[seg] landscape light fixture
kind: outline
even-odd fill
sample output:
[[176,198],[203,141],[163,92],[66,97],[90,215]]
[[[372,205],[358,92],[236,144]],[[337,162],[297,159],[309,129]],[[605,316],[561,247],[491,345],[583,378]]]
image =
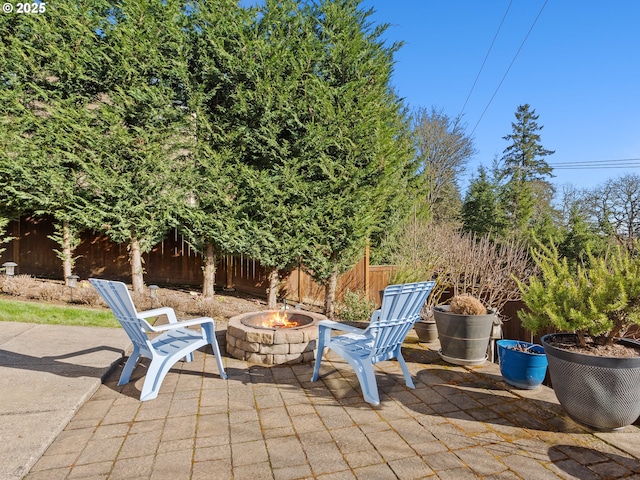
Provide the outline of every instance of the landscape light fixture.
[[15,273],[15,268],[17,267],[17,263],[10,261],[3,263],[1,267],[4,267],[6,276],[12,277]]
[[156,299],[157,295],[157,290],[160,288],[156,285],[150,285],[149,288],[149,294],[151,301],[151,308],[155,307],[154,306],[154,300]]
[[77,275],[71,275],[66,277],[67,281],[67,285],[69,286],[70,290],[70,303],[73,303],[73,292],[77,285],[77,281],[80,277]]
[[193,193],[188,193],[185,198],[185,202],[188,207],[195,208],[199,206],[199,202],[197,196]]

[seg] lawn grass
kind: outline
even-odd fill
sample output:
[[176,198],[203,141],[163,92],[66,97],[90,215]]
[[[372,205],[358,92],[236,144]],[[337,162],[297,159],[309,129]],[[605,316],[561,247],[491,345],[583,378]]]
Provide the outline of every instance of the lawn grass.
[[45,304],[41,303],[10,300],[4,298],[0,298],[0,321],[5,321],[44,324],[85,326],[114,327],[120,327],[119,323],[110,311],[104,310],[99,310],[74,306],[64,306]]

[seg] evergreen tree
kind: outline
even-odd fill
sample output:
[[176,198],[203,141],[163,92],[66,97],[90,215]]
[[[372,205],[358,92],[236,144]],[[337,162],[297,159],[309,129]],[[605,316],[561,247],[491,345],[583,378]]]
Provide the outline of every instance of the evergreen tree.
[[[13,238],[11,237],[5,237],[6,232],[6,228],[9,222],[9,219],[5,217],[1,216],[0,217],[0,245],[2,245],[8,242]],[[0,248],[0,254],[2,254],[6,249],[7,248]]]
[[588,260],[590,253],[598,256],[605,251],[607,245],[603,241],[589,225],[577,206],[575,204],[571,209],[565,237],[558,244],[558,251],[560,255],[568,260],[569,264],[575,267],[579,264],[583,264]]
[[538,132],[544,128],[537,123],[539,116],[535,114],[535,110],[530,110],[530,104],[525,104],[518,106],[515,116],[517,121],[512,123],[513,132],[502,139],[512,143],[504,150],[502,160],[505,166],[505,174],[512,179],[522,183],[534,180],[545,180],[552,175],[552,169],[544,159],[556,152],[547,150],[540,144],[541,138]]
[[[543,148],[540,142],[541,138],[539,132],[544,127],[538,125],[537,121],[540,116],[535,114],[535,110],[530,110],[530,104],[525,104],[518,106],[515,116],[517,121],[512,123],[513,133],[502,138],[512,143],[504,150],[502,159],[503,165],[502,175],[504,179],[502,197],[503,205],[512,229],[517,232],[525,232],[534,213],[537,202],[541,199],[540,192],[552,186],[545,180],[552,175],[552,169],[544,159],[556,152]],[[534,189],[533,182],[538,182],[538,186]]]
[[462,216],[463,230],[473,232],[480,236],[490,233],[498,236],[502,236],[506,227],[504,216],[499,204],[498,193],[498,186],[488,173],[484,167],[479,166],[477,176],[472,179],[462,207]]
[[100,62],[103,46],[100,31],[105,21],[105,3],[98,0],[75,1],[62,0],[47,6],[47,15],[0,15],[0,30],[3,34],[0,44],[0,175],[3,186],[0,193],[5,208],[16,214],[32,213],[53,216],[56,232],[52,238],[62,247],[57,252],[62,261],[64,278],[71,275],[74,261],[73,251],[79,242],[78,232],[84,227],[74,214],[74,208],[86,193],[83,172],[79,162],[87,153],[76,140],[77,136],[86,135],[91,128],[90,111],[99,95],[103,73]]
[[214,295],[215,267],[220,255],[245,251],[243,231],[239,225],[239,217],[247,192],[239,188],[241,170],[241,149],[236,147],[244,129],[244,125],[233,122],[231,113],[235,107],[237,92],[247,68],[245,51],[247,36],[246,30],[251,21],[252,10],[241,9],[235,0],[197,0],[192,3],[188,19],[189,51],[188,55],[189,67],[188,105],[193,117],[191,129],[195,143],[190,158],[190,168],[186,169],[183,182],[193,188],[189,198],[193,200],[185,205],[180,214],[180,229],[194,249],[203,255],[203,297]]
[[565,228],[558,220],[548,213],[544,213],[533,219],[526,232],[525,239],[530,244],[535,243],[536,239],[539,239],[541,243],[548,245],[560,243],[565,237],[567,233]]
[[311,221],[310,206],[314,199],[310,194],[303,171],[303,160],[310,162],[307,131],[317,99],[313,97],[311,85],[318,82],[316,64],[318,54],[313,26],[308,6],[294,0],[267,0],[255,17],[246,33],[245,44],[238,54],[238,69],[231,73],[235,85],[224,129],[232,134],[230,150],[242,160],[235,173],[239,191],[244,195],[241,206],[239,227],[247,234],[244,253],[260,262],[268,271],[268,306],[272,308],[276,306],[280,271],[297,265],[308,240],[305,227]]
[[313,242],[306,248],[303,260],[316,280],[325,286],[325,315],[333,316],[338,275],[356,263],[373,231],[383,223],[386,204],[395,201],[406,183],[406,175],[413,155],[407,132],[407,122],[401,102],[391,90],[390,83],[394,53],[401,45],[385,46],[382,40],[387,25],[372,26],[370,22],[371,10],[360,10],[361,0],[325,1],[316,4],[314,11],[320,48],[315,72],[318,78],[308,91],[313,101],[308,104],[313,113],[306,143],[310,147],[303,170],[313,220],[305,226],[306,237]]
[[101,32],[105,47],[103,58],[108,65],[104,72],[104,90],[94,111],[93,138],[84,138],[87,148],[93,148],[94,157],[85,161],[86,181],[92,195],[77,209],[76,214],[94,230],[105,234],[114,242],[128,244],[133,290],[143,292],[143,277],[142,256],[163,238],[169,228],[176,225],[176,213],[192,189],[179,181],[187,164],[185,158],[193,147],[193,140],[189,133],[189,118],[184,89],[187,83],[183,3],[177,0],[155,0],[148,2],[125,0],[112,6],[108,17],[109,21]]

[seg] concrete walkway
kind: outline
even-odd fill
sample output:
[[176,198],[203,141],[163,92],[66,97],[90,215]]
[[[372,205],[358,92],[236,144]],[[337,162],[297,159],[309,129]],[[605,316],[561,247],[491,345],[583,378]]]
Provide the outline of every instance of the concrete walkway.
[[[403,350],[416,384],[416,390],[406,388],[397,362],[382,362],[377,375],[382,401],[380,408],[363,403],[354,373],[335,355],[322,365],[320,382],[310,383],[312,365],[264,367],[224,357],[229,380],[220,380],[212,354],[198,352],[194,363],[180,363],[167,375],[157,400],[142,403],[138,401],[145,365],[137,367],[131,383],[123,387],[115,386],[123,365],[118,367],[79,410],[63,430],[26,475],[25,479],[110,478],[230,479],[239,480],[316,478],[321,479],[516,478],[636,478],[640,478],[640,431],[633,425],[617,432],[598,433],[572,422],[559,406],[551,389],[543,387],[534,391],[511,390],[502,380],[496,364],[472,368],[455,367],[442,362],[436,352],[438,346],[419,344],[416,337],[409,337]],[[95,348],[80,342],[68,351]],[[38,426],[33,424],[26,435],[37,432]],[[2,448],[6,448],[6,434],[3,430]],[[9,455],[2,450],[0,463]],[[67,378],[53,374],[58,381]]]
[[86,327],[76,327],[0,322],[0,480],[21,479],[62,431],[78,410],[97,391],[103,377],[120,361],[130,345],[129,339],[122,329]]

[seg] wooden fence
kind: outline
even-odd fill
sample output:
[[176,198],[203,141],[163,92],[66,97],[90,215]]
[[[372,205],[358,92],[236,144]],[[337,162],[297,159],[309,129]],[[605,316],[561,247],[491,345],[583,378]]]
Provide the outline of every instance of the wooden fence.
[[[55,233],[51,219],[39,217],[22,217],[8,225],[7,234],[14,238],[2,247],[7,249],[0,256],[0,265],[8,260],[18,263],[16,273],[58,279],[62,279],[61,261],[54,252],[60,247],[48,237]],[[196,288],[203,283],[202,256],[191,249],[183,237],[175,228],[167,238],[154,247],[151,252],[143,255],[146,284],[189,286]],[[94,276],[129,282],[131,278],[127,246],[113,243],[106,237],[85,232],[81,237],[81,242],[75,253],[77,257],[74,272],[83,279]],[[240,291],[264,297],[268,286],[267,272],[255,259],[228,256],[220,259],[216,271],[216,287],[231,287]],[[354,268],[339,277],[336,299],[341,300],[346,291],[365,291],[370,299],[380,303],[379,291],[387,286],[394,271],[395,266],[370,266],[367,250]],[[324,299],[324,287],[318,284],[301,266],[282,273],[281,294],[289,301],[322,306]]]
[[[53,223],[47,218],[23,217],[18,221],[10,222],[7,234],[15,238],[3,247],[7,249],[0,257],[0,264],[11,260],[18,264],[17,273],[50,278],[62,279],[61,263],[54,251],[59,246],[48,237],[54,233]],[[202,284],[202,256],[192,250],[176,229],[167,238],[144,255],[145,281],[149,284],[188,286],[195,288]],[[82,279],[94,276],[131,282],[127,246],[113,243],[105,237],[85,233],[76,252],[77,258],[75,271]],[[264,297],[268,286],[267,271],[253,259],[229,256],[220,259],[216,273],[216,284],[217,288],[232,287],[240,291]],[[396,267],[387,265],[378,266],[369,264],[368,251],[365,251],[362,259],[349,271],[339,277],[336,299],[342,299],[346,291],[365,291],[370,299],[380,306],[380,292],[388,285]],[[282,272],[281,295],[289,301],[322,306],[324,301],[324,288],[299,266],[289,271]],[[516,312],[524,306],[519,302],[508,302],[502,313],[506,321],[503,325],[504,338],[538,341],[543,332],[535,336],[521,326]]]

